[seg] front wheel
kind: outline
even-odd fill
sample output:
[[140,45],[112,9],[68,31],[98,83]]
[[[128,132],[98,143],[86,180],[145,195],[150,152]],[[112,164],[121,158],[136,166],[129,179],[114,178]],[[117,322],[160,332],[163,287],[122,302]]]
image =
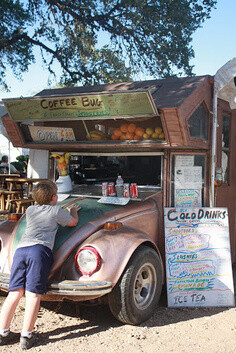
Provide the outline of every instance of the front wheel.
[[163,271],[160,259],[156,251],[151,248],[141,246],[132,257],[120,279],[108,297],[109,306],[112,313],[118,320],[124,323],[135,325],[139,324],[150,318],[160,298],[162,287],[162,281]]

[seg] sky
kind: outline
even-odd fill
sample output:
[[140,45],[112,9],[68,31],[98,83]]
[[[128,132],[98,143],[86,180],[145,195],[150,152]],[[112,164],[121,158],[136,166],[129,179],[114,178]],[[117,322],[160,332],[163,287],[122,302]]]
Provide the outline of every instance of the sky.
[[[217,2],[216,9],[213,9],[211,13],[211,18],[207,20],[203,23],[202,28],[198,29],[194,34],[192,44],[195,54],[195,58],[191,60],[190,64],[194,66],[193,72],[197,75],[213,75],[227,62],[231,59],[236,56],[236,31],[235,26],[236,0],[218,0]],[[0,100],[3,98],[10,98],[24,96],[24,97],[34,95],[47,87],[49,72],[41,67],[39,63],[31,65],[28,72],[23,74],[22,81],[15,78],[13,76],[10,72],[7,72],[8,83],[11,88],[10,92],[5,92],[0,90]],[[141,76],[140,79],[150,79],[150,77]]]

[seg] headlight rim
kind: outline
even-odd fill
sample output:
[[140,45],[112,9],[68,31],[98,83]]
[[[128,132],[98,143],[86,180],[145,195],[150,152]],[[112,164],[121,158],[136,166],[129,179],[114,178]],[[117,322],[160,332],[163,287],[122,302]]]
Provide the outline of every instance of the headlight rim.
[[[75,259],[75,261],[76,267],[79,272],[82,276],[90,276],[99,270],[101,265],[101,257],[98,251],[95,247],[88,245],[86,246],[84,246],[76,252]],[[95,253],[96,261],[96,266],[93,270],[89,271],[88,272],[82,269],[81,268],[79,265],[78,260],[77,260],[80,253],[86,250],[91,251],[94,255]]]

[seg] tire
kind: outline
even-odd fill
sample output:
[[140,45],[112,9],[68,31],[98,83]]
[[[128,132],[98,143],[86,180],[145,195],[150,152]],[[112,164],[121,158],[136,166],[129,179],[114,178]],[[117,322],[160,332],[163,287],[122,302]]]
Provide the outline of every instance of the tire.
[[116,285],[108,297],[108,301],[110,309],[115,318],[124,323],[134,325],[140,324],[150,318],[159,301],[162,289],[162,281],[163,271],[160,258],[154,249],[142,245],[133,255],[121,277]]

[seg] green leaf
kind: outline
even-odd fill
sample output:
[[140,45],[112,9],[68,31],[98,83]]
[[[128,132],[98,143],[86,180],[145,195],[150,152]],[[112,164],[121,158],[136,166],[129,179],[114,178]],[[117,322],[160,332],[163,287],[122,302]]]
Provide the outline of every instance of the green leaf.
[[[47,68],[51,77],[56,77],[55,64],[61,66],[60,84],[65,85],[86,84],[97,84],[130,80],[136,74],[142,72],[157,77],[164,77],[172,75],[192,75],[192,67],[189,63],[194,54],[191,44],[193,34],[209,16],[216,3],[215,0],[72,0],[1,0],[0,5],[0,85],[7,90],[6,68],[11,68],[16,77],[21,78],[23,74],[36,59],[34,53],[35,48],[40,48],[43,66]],[[99,41],[101,32],[107,40],[100,46]]]

